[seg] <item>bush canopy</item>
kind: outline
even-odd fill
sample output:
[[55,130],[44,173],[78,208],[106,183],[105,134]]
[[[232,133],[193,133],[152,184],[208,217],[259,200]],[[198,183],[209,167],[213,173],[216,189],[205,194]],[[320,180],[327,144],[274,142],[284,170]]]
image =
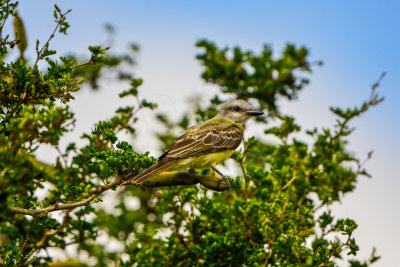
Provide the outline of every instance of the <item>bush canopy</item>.
[[[372,153],[360,160],[347,150],[347,138],[353,131],[351,121],[384,100],[376,92],[380,79],[372,86],[370,97],[355,108],[331,107],[337,123],[330,128],[301,129],[293,117],[280,113],[278,101],[282,99],[294,100],[307,83],[313,68],[320,66],[321,62],[310,62],[307,48],[288,43],[277,58],[270,45],[264,45],[259,53],[236,47],[220,47],[205,39],[195,43],[200,52],[197,56],[203,67],[202,79],[221,89],[204,107],[198,100],[193,102],[179,120],[171,121],[166,114],[157,113],[157,105],[139,96],[142,79],[133,77],[132,67],[138,46],[132,43],[129,54],[116,54],[101,46],[90,46],[87,60],[74,55],[58,56],[50,45],[55,34],[66,34],[69,27],[67,16],[70,11],[63,12],[55,5],[54,14],[55,26],[47,41],[36,41],[34,58],[28,61],[24,55],[27,45],[25,27],[16,10],[18,1],[0,0],[0,258],[0,265],[106,266],[335,266],[342,264],[353,266],[368,266],[380,258],[373,251],[369,260],[359,261],[354,257],[359,249],[353,235],[358,225],[351,218],[335,218],[330,205],[340,201],[345,194],[354,190],[360,176],[369,176],[363,166]],[[231,188],[229,193],[212,191],[199,184],[155,187],[137,186],[118,187],[128,175],[135,175],[155,163],[157,159],[134,150],[136,125],[142,109],[150,109],[165,130],[157,133],[154,142],[160,142],[165,149],[183,129],[215,115],[222,100],[238,98],[247,100],[269,114],[258,120],[256,126],[264,130],[264,136],[248,137],[228,162],[233,175],[229,177]],[[118,108],[113,117],[98,122],[81,137],[86,142],[80,146],[73,142],[64,147],[60,147],[60,140],[68,131],[74,131],[75,116],[69,106],[85,82],[94,89],[101,88],[101,78],[107,71],[115,83],[130,84],[119,96],[132,99],[132,105]],[[40,146],[49,146],[60,154],[52,162],[41,162],[35,153]],[[4,34],[6,20],[14,20],[15,38]],[[58,260],[69,245],[75,248],[77,257]],[[312,137],[312,142],[302,141],[298,132]],[[45,190],[45,197],[38,198],[38,190]],[[102,202],[105,193],[113,200]],[[202,170],[200,175],[209,176],[209,170]],[[185,184],[172,178],[174,184]],[[11,59],[17,52],[20,57]]]

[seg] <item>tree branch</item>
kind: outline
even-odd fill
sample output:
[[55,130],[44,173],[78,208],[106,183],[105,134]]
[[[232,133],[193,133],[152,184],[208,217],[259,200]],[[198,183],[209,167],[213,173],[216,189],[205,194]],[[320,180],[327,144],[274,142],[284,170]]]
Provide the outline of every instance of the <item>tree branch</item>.
[[[164,172],[143,182],[142,186],[147,187],[177,186],[180,185],[193,185],[199,183],[209,189],[216,191],[225,191],[228,187],[227,183],[223,180],[219,180],[217,176],[205,175],[201,176],[194,173],[184,172]],[[95,189],[89,197],[81,201],[59,205],[55,204],[51,206],[39,209],[31,210],[18,207],[9,207],[10,212],[33,216],[37,216],[43,213],[61,210],[71,210],[78,207],[90,205],[94,200],[97,197],[106,191],[121,184],[125,181],[122,176],[120,176],[111,182]]]
[[88,205],[99,195],[113,187],[119,185],[123,180],[119,177],[110,183],[99,187],[92,192],[91,196],[81,201],[77,202],[69,203],[61,205],[55,204],[51,206],[44,208],[40,209],[32,210],[16,207],[9,207],[10,211],[14,212],[15,213],[23,214],[32,216],[36,216],[43,213],[47,212],[51,212],[59,210],[73,209],[82,206],[86,206]]

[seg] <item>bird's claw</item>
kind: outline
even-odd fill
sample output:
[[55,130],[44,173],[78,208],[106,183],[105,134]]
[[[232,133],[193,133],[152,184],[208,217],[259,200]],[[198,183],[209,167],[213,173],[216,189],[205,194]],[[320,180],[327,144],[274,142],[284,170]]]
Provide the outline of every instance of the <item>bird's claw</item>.
[[188,171],[188,173],[189,173],[196,176],[200,176],[195,170],[190,168]]
[[222,178],[219,178],[217,181],[217,188],[219,188],[219,186],[221,182],[221,181],[225,181],[226,182],[228,187],[227,190],[229,193],[230,185],[229,180],[227,179],[225,175],[224,175],[213,166],[211,166],[212,170],[219,174]]
[[230,183],[228,179],[224,176],[223,177],[218,179],[217,182],[217,187],[218,189],[220,184],[223,180],[224,181],[227,183],[227,192],[229,192],[230,188]]

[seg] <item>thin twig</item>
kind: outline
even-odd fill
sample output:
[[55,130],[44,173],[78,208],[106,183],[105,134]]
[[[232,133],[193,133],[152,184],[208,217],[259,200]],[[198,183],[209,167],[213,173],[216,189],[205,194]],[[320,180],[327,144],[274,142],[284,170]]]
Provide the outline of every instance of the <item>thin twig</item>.
[[296,175],[296,170],[295,170],[292,178],[282,187],[282,191],[283,191],[289,187],[299,176]]
[[377,81],[378,82],[376,82],[372,85],[372,89],[370,97],[371,100],[373,98],[373,94],[376,89],[377,88],[378,88],[381,82],[385,76],[386,74],[386,72],[383,72]]
[[[21,99],[13,109],[8,113],[7,113],[6,117],[1,123],[2,125],[6,125],[6,124],[11,118],[18,109],[23,103],[25,98],[21,98]],[[0,132],[4,132],[5,129],[3,128]]]
[[61,158],[64,164],[64,167],[67,167],[67,158],[66,160],[65,156],[61,151],[58,145],[55,147]]
[[359,161],[357,164],[357,169],[356,173],[359,174],[360,174],[363,167],[371,158],[373,153],[373,151],[371,151],[367,153],[367,157],[360,163]]
[[248,148],[247,150],[246,145],[244,145],[244,150],[241,158],[240,159],[239,163],[245,180],[245,189],[244,196],[246,204],[247,202],[248,184],[249,184],[250,178],[247,174],[247,173],[244,167],[244,160],[248,151]]
[[60,14],[60,18],[57,20],[57,24],[55,28],[47,41],[39,51],[37,45],[36,47],[37,57],[32,69],[35,69],[39,60],[42,59],[41,56],[42,53],[45,48],[48,47],[49,43],[54,37],[56,32],[60,26],[64,21],[65,16],[73,10],[69,9],[68,11],[63,14]]
[[[360,116],[360,114],[365,112],[372,106],[376,105],[378,103],[375,101],[379,101],[378,102],[383,100],[383,98],[379,99],[381,100],[377,100],[374,98],[378,96],[376,94],[375,96],[375,91],[379,86],[386,74],[386,72],[383,72],[378,79],[371,87],[371,91],[370,96],[368,102],[365,102],[366,105],[364,110],[359,114],[356,116]],[[340,125],[339,129],[333,137],[331,137],[330,144],[332,144],[334,140],[341,136],[343,132],[347,127],[347,123],[355,116],[353,115],[354,116],[346,117]]]
[[[65,213],[64,217],[63,222],[60,228],[56,230],[53,230],[45,229],[44,233],[41,239],[35,244],[30,244],[29,248],[39,248],[50,247],[52,246],[48,244],[48,238],[57,234],[62,232],[68,224],[69,220],[69,216],[70,210],[66,210]],[[69,244],[65,244],[66,247]]]
[[3,39],[2,34],[4,26],[8,18],[9,14],[9,7],[14,7],[18,6],[18,2],[12,3],[8,2],[6,6],[2,7],[3,10],[7,10],[5,12],[5,16],[2,21],[0,25],[0,46],[4,45],[11,44],[16,41],[6,42],[3,43]]
[[88,65],[92,65],[93,64],[92,60],[93,60],[95,56],[92,54],[91,57],[87,62],[73,66],[70,68],[73,69],[77,68]]
[[[332,250],[330,254],[329,259],[334,256],[335,256],[336,252],[342,250],[342,248],[347,247],[351,246],[350,245],[349,240],[350,242],[351,237],[353,232],[351,232],[348,236],[348,237],[345,243],[343,243],[338,247],[336,249]],[[324,266],[326,265],[321,265]]]
[[[93,58],[94,60],[96,56],[93,53],[90,58],[87,62],[82,63],[71,67],[71,69],[73,69],[88,65],[92,65],[94,64],[93,62]],[[110,49],[110,47],[106,47],[105,49],[106,51]]]

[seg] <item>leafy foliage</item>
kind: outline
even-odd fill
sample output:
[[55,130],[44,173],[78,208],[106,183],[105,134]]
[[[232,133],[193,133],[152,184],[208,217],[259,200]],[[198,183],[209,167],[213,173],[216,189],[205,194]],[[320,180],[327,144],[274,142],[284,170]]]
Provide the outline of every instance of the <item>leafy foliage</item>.
[[[164,113],[156,117],[167,129],[157,137],[164,147],[169,145],[178,132],[195,122],[213,116],[222,96],[248,99],[269,110],[281,124],[271,128],[263,119],[258,126],[265,129],[265,137],[245,140],[243,148],[233,154],[231,160],[237,175],[230,177],[232,188],[229,194],[215,193],[199,186],[181,186],[156,189],[133,186],[117,189],[126,173],[134,175],[155,163],[155,159],[137,151],[125,141],[119,140],[118,133],[123,131],[133,136],[139,111],[144,108],[155,109],[155,104],[139,98],[138,89],[143,82],[129,73],[115,76],[116,82],[131,79],[130,87],[119,95],[137,99],[137,105],[119,108],[112,118],[96,123],[91,132],[83,135],[87,145],[79,147],[73,142],[63,149],[58,144],[65,133],[74,129],[74,115],[68,105],[85,80],[96,88],[105,66],[119,72],[121,64],[134,63],[133,58],[106,55],[107,48],[96,46],[88,47],[91,55],[87,61],[71,56],[55,58],[56,51],[49,48],[55,32],[66,34],[69,26],[65,14],[55,5],[54,15],[56,26],[48,41],[41,46],[38,40],[36,47],[36,60],[31,64],[23,58],[24,45],[17,45],[21,40],[4,36],[0,41],[0,208],[0,263],[4,266],[50,264],[57,265],[84,265],[89,257],[96,266],[122,265],[157,266],[262,266],[334,266],[346,255],[356,255],[359,249],[353,236],[357,223],[349,218],[335,218],[329,207],[355,188],[358,176],[368,176],[361,161],[346,150],[348,136],[355,130],[348,125],[352,120],[383,100],[375,91],[379,83],[373,86],[370,98],[359,106],[352,109],[330,108],[338,118],[332,129],[313,129],[304,131],[315,140],[311,144],[299,140],[296,134],[302,130],[293,117],[279,114],[277,102],[281,97],[293,99],[309,81],[298,73],[312,71],[306,48],[287,45],[280,58],[272,58],[272,48],[265,45],[260,55],[234,47],[221,49],[205,39],[196,44],[204,51],[197,56],[205,68],[202,78],[221,87],[221,94],[213,98],[209,107],[204,108],[195,102],[191,113],[184,114],[178,122],[170,121]],[[43,253],[47,248],[56,247],[63,249],[76,243],[79,257],[63,262],[54,262],[52,255]],[[46,144],[59,152],[59,157],[50,164],[39,162],[34,151]],[[17,3],[9,0],[0,0],[3,7],[0,11],[1,22],[16,15]],[[368,266],[379,259],[374,250],[369,261],[360,262],[353,258],[346,260],[350,266]],[[20,48],[21,58],[9,62],[4,61],[10,50]],[[37,191],[45,187],[47,193],[44,199],[37,198]],[[47,62],[47,70],[39,69],[38,62]],[[101,203],[104,195],[112,198],[111,202]],[[19,23],[18,33],[25,32]],[[109,243],[116,243],[118,247],[110,248]],[[3,29],[3,22],[0,26],[0,37]],[[271,138],[280,142],[265,141]]]
[[[214,44],[206,40],[202,40],[196,43],[196,46],[204,49],[204,53],[199,54],[197,57],[205,67],[202,77],[207,81],[214,83],[220,86],[223,93],[231,93],[235,95],[235,98],[246,99],[252,98],[258,100],[262,108],[268,108],[270,112],[277,111],[276,101],[279,96],[287,98],[290,100],[295,98],[297,94],[309,81],[306,77],[298,77],[297,73],[310,73],[312,64],[307,60],[308,50],[304,47],[297,48],[292,44],[287,44],[280,58],[274,60],[272,48],[268,45],[264,45],[260,54],[258,55],[251,51],[242,51],[238,46],[231,49],[226,48],[220,49]],[[315,62],[320,66],[323,62]]]

